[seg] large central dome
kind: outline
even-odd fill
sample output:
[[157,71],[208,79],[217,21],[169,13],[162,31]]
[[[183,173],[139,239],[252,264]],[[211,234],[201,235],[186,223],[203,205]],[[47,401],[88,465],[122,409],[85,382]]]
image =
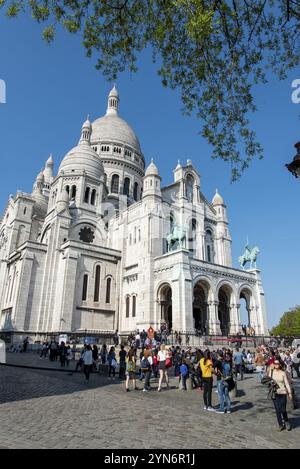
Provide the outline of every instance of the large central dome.
[[141,153],[141,149],[139,141],[137,137],[131,127],[121,118],[117,115],[111,115],[109,114],[97,119],[92,123],[92,130],[91,141],[92,145],[99,143],[111,143],[109,142],[117,143],[128,146],[139,153]]
[[115,85],[110,92],[108,98],[107,110],[105,115],[95,120],[92,124],[91,145],[93,149],[99,156],[103,164],[108,194],[113,203],[118,203],[119,195],[126,195],[128,204],[141,200],[145,167],[145,162],[139,141],[135,133],[125,120],[120,117],[118,112],[119,106],[119,95]]
[[92,130],[91,141],[92,145],[102,143],[112,143],[130,147],[133,150],[142,155],[140,144],[138,139],[131,127],[118,115],[119,95],[115,85],[108,96],[108,105],[106,115],[95,120],[92,125]]

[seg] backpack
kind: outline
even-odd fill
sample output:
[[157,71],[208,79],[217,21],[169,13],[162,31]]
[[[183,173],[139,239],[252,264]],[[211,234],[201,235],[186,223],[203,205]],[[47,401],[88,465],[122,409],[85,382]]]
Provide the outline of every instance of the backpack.
[[188,369],[186,364],[182,364],[180,367],[180,372],[183,377],[187,376],[188,372]]
[[127,371],[130,372],[134,372],[135,370],[135,363],[132,361],[128,361],[127,364]]
[[145,371],[149,371],[150,367],[150,363],[147,357],[144,357],[141,362],[141,370],[147,372]]

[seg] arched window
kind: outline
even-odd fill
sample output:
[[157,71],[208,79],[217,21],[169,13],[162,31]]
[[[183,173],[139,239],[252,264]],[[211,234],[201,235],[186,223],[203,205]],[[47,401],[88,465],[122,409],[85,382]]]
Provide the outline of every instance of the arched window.
[[192,175],[188,175],[186,181],[186,188],[187,198],[189,202],[193,202],[193,193],[194,179]]
[[124,182],[123,193],[125,195],[129,196],[130,190],[130,180],[129,178],[125,178]]
[[189,240],[188,238],[189,246],[189,251],[191,252],[195,252],[196,250],[196,237],[197,223],[195,219],[193,219],[190,221],[189,228]]
[[214,262],[214,243],[213,234],[211,230],[210,229],[206,229],[205,234],[206,256],[206,260],[209,262]]
[[91,195],[91,205],[92,205],[94,206],[96,202],[96,191],[94,188]]
[[110,276],[107,280],[106,287],[106,303],[109,304],[111,303],[111,278]]
[[66,191],[69,195],[70,193],[70,188],[68,184],[65,188]]
[[76,196],[76,186],[74,185],[72,186],[71,195],[71,200],[75,200]]
[[99,265],[96,267],[95,282],[94,298],[94,302],[99,302],[100,288],[100,279],[101,269]]
[[211,249],[210,245],[207,245],[207,261],[210,262],[211,262]]
[[128,295],[126,298],[126,318],[129,318],[130,310],[130,298]]
[[88,186],[85,191],[85,195],[84,200],[85,203],[89,203],[90,192],[90,188]]
[[136,317],[136,296],[133,296],[132,301],[132,317]]
[[83,282],[82,297],[82,301],[86,301],[87,299],[88,282],[88,276],[86,273],[83,278]]
[[113,193],[118,194],[119,192],[119,177],[118,175],[114,175],[112,176],[111,187],[111,193]]
[[136,181],[134,185],[133,197],[136,202],[138,199],[138,184]]

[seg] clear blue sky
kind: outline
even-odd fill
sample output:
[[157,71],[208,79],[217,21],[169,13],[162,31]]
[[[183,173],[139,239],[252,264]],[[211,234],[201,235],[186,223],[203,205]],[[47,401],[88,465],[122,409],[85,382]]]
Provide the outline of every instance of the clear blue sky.
[[[162,88],[154,66],[146,53],[140,59],[140,69],[138,75],[123,74],[117,82],[121,100],[120,113],[132,126],[139,137],[147,163],[153,157],[158,166],[165,184],[172,182],[172,172],[179,157],[183,162],[189,157],[201,174],[201,189],[210,201],[217,187],[227,205],[233,244],[234,266],[238,266],[237,257],[242,254],[247,236],[251,245],[259,245],[261,252],[257,263],[262,273],[267,305],[269,326],[275,325],[282,313],[300,302],[299,292],[300,240],[300,183],[285,169],[284,164],[290,161],[295,154],[294,143],[300,139],[300,106],[291,102],[291,81],[300,77],[300,70],[292,72],[287,81],[281,82],[274,78],[268,85],[259,87],[256,91],[257,112],[251,119],[265,150],[264,161],[255,161],[238,183],[230,184],[230,167],[220,161],[210,159],[211,149],[198,134],[201,124],[195,117],[183,117],[180,112],[181,103],[178,93]],[[9,195],[19,189],[30,192],[35,178],[50,153],[54,155],[56,167],[67,151],[77,142],[82,124],[89,112],[92,119],[105,114],[107,95],[111,86],[94,67],[95,60],[86,58],[79,37],[73,37],[61,32],[53,45],[48,46],[40,38],[40,26],[25,18],[10,20],[0,16],[0,78],[7,82],[7,103],[0,106],[0,135],[1,173],[0,212],[4,209]]]

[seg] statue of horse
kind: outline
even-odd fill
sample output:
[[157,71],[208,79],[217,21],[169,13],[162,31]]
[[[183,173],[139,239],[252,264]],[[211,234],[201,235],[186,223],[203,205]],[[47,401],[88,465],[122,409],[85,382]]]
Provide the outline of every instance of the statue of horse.
[[260,251],[258,247],[256,246],[251,249],[247,246],[245,247],[245,251],[243,255],[238,258],[239,263],[243,269],[244,271],[245,269],[244,267],[247,262],[250,262],[250,269],[252,269],[254,263],[254,268],[256,268],[256,262],[257,256]]
[[184,226],[182,226],[174,224],[172,228],[172,231],[168,234],[166,238],[167,242],[168,252],[170,252],[174,250],[174,246],[177,241],[179,243],[179,247],[184,247],[184,242],[186,239],[187,228]]

